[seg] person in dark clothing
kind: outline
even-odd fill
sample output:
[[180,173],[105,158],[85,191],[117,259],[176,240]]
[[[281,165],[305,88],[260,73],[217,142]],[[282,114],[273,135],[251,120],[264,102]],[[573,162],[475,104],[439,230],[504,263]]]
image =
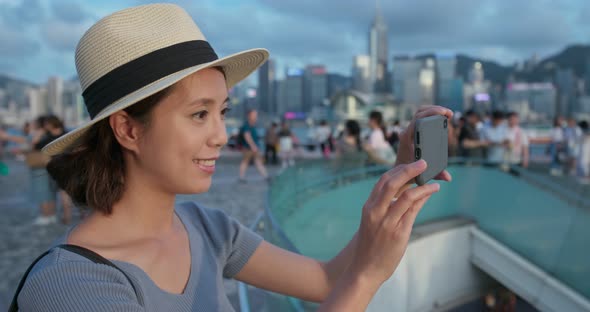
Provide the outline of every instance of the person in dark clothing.
[[271,126],[266,130],[265,137],[265,161],[267,164],[271,163],[276,165],[278,163],[277,158],[277,148],[278,142],[277,127],[277,123],[272,122]]
[[478,118],[475,112],[470,110],[465,113],[465,117],[466,121],[465,125],[461,128],[459,138],[459,145],[461,152],[461,156],[468,158],[483,158],[484,154],[484,147],[487,146],[486,142],[480,139],[480,135],[477,130],[476,126]]
[[251,160],[253,159],[256,167],[261,175],[268,181],[268,174],[259,153],[259,139],[258,132],[256,128],[257,117],[258,115],[256,110],[250,110],[247,114],[247,119],[240,131],[240,139],[242,147],[243,157],[241,164],[240,163],[239,181],[243,183],[246,182],[245,175]]

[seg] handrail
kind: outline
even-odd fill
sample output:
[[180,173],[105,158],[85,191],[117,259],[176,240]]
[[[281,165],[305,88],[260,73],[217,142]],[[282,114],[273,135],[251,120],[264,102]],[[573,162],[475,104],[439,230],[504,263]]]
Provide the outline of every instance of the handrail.
[[[240,310],[242,312],[250,312],[250,306],[249,302],[248,295],[247,285],[244,283],[240,281],[238,281],[238,295]],[[257,215],[257,216],[255,220],[249,227],[250,229],[254,231],[262,219],[265,213],[261,212]]]

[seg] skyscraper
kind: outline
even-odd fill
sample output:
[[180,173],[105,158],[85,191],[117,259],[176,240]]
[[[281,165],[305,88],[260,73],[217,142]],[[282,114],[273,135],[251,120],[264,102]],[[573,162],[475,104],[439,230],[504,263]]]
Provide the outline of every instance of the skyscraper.
[[257,94],[258,100],[258,107],[261,111],[269,113],[275,113],[277,112],[274,95],[275,93],[275,64],[273,60],[270,59],[260,67],[258,71],[258,90]]
[[303,70],[296,68],[292,68],[287,70],[286,76],[284,82],[283,96],[281,106],[286,110],[284,111],[300,112],[304,111],[303,98]]
[[422,101],[422,96],[420,80],[420,75],[422,68],[422,61],[404,56],[398,56],[393,58],[393,86],[395,97],[402,101],[404,104],[413,105],[420,105]]
[[54,114],[60,118],[64,118],[63,91],[63,80],[59,77],[54,76],[49,78],[47,85],[47,102],[49,110]]
[[322,65],[310,65],[306,67],[304,75],[304,100],[303,111],[310,112],[314,107],[321,106],[323,102],[328,96],[328,89],[327,73],[325,67]]
[[463,109],[462,81],[456,76],[456,58],[453,56],[438,56],[436,60],[436,103],[443,106],[451,109],[455,111]]
[[558,115],[565,116],[569,116],[574,109],[575,104],[576,88],[576,78],[574,72],[570,67],[566,69],[558,69],[555,74],[555,84],[557,85],[558,97],[556,113]]
[[26,97],[29,109],[30,114],[29,119],[34,119],[38,117],[47,113],[47,107],[45,99],[46,95],[46,90],[38,88],[28,88],[26,91]]
[[356,55],[353,60],[352,78],[353,80],[352,84],[352,88],[358,91],[369,93],[373,90],[371,89],[370,72],[370,57],[367,55]]
[[369,44],[370,68],[370,81],[371,91],[382,93],[390,92],[389,74],[387,64],[388,51],[387,28],[380,10],[378,2],[377,3],[375,17],[369,31]]

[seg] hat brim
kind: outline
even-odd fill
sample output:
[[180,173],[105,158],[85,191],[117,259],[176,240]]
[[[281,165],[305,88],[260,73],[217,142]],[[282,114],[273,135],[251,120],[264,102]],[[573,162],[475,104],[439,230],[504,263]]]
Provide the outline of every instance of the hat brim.
[[221,67],[224,72],[228,89],[244,79],[264,63],[269,58],[269,52],[265,49],[251,49],[227,56],[214,61],[187,68],[162,78],[139,89],[121,98],[107,107],[94,118],[50,143],[42,149],[43,153],[52,156],[61,153],[69,147],[88,130],[91,126],[116,112],[124,109],[170,86],[188,76],[203,69],[214,67]]

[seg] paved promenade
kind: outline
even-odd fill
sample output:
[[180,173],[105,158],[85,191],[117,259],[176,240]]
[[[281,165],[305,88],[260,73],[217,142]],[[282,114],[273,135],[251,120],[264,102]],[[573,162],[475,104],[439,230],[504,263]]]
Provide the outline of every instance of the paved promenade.
[[[10,167],[10,176],[0,176],[0,277],[0,311],[5,311],[21,276],[28,266],[37,256],[48,248],[53,240],[60,236],[67,230],[68,226],[57,224],[46,226],[33,226],[32,222],[38,213],[38,208],[29,202],[28,190],[29,180],[29,171],[22,162],[11,160],[4,160]],[[252,165],[247,174],[248,183],[238,183],[239,154],[233,153],[225,153],[218,164],[218,170],[213,179],[213,183],[209,192],[205,194],[179,197],[180,200],[194,200],[208,207],[222,209],[246,225],[250,225],[255,219],[259,212],[263,211],[264,198],[268,185],[256,171]],[[239,312],[236,282],[227,280],[226,287],[230,300]],[[278,167],[268,167],[270,174],[276,174]]]

